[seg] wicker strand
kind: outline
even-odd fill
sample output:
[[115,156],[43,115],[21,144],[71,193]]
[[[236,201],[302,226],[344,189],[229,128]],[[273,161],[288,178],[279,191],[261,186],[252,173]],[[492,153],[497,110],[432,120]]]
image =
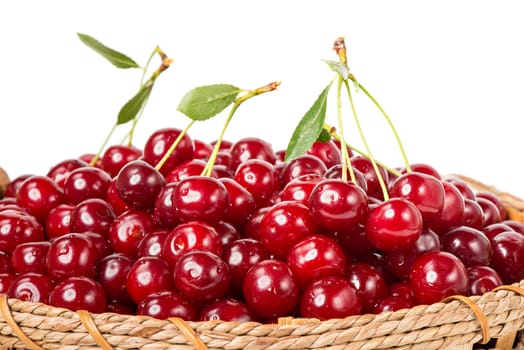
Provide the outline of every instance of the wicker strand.
[[36,344],[23,332],[14,319],[11,313],[6,294],[0,294],[0,312],[4,319],[11,329],[14,334],[26,345],[32,350],[44,350]]
[[167,319],[176,326],[180,331],[189,341],[197,350],[208,350],[207,346],[198,338],[195,332],[183,319],[176,317],[172,317]]
[[495,292],[501,290],[508,290],[520,295],[524,297],[524,289],[519,287],[515,285],[503,285],[493,288],[492,291]]
[[88,311],[84,310],[78,310],[77,313],[82,323],[88,332],[99,346],[104,350],[114,350],[113,348],[107,341],[100,332]]
[[[505,350],[511,350],[515,339],[519,330],[515,330],[498,339],[495,345],[496,349]],[[502,285],[494,288],[491,292],[495,292],[499,290],[508,290],[520,295],[524,297],[524,289],[514,285]]]
[[453,295],[444,299],[443,302],[447,302],[453,300],[458,300],[466,304],[473,312],[476,316],[481,328],[482,340],[478,343],[483,344],[488,343],[491,338],[489,334],[489,322],[486,316],[481,310],[476,303],[469,298],[462,295]]

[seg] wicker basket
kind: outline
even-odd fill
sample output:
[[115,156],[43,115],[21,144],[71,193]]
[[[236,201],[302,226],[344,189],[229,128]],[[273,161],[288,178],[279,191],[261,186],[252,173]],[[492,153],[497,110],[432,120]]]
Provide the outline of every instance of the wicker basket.
[[[93,314],[81,311],[75,312],[38,303],[25,302],[0,295],[0,348],[43,349],[179,349],[243,349],[247,350],[264,349],[337,349],[358,350],[385,349],[502,349],[524,349],[524,337],[521,332],[524,328],[524,280],[517,284],[506,286],[480,296],[468,297],[454,296],[442,302],[374,315],[368,314],[324,321],[305,319],[281,318],[278,324],[243,323],[215,321],[201,322],[186,322],[179,319],[159,320],[142,316],[127,316],[109,313]],[[470,178],[456,175],[471,184],[474,189],[496,192],[507,209],[510,218],[524,223],[524,201],[509,194],[498,191]],[[0,198],[7,178],[0,170]]]

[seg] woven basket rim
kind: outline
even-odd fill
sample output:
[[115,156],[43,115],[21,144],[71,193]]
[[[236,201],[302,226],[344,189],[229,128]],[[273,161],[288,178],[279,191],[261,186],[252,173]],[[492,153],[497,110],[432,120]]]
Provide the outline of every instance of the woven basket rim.
[[[200,321],[184,321],[176,318],[161,320],[146,316],[77,312],[44,304],[23,301],[0,295],[0,346],[34,349],[84,349],[98,347],[105,349],[120,348],[163,349],[173,348],[188,349],[327,349],[440,349],[484,342],[494,338],[514,339],[517,331],[524,329],[524,280],[509,286],[504,286],[479,296],[453,298],[429,305],[418,305],[411,308],[374,314],[357,315],[323,321],[312,319],[280,318],[276,324],[253,322]],[[447,176],[461,179],[471,184],[476,191],[488,191],[497,194],[508,210],[511,219],[523,223],[524,200],[462,175],[452,174]]]

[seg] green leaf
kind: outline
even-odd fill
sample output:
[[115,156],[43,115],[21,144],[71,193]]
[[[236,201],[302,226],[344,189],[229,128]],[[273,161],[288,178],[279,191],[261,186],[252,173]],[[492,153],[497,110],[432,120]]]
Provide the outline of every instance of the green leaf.
[[330,68],[332,70],[338,74],[345,80],[347,80],[349,76],[349,71],[347,66],[341,62],[329,60],[323,60]]
[[102,56],[115,66],[122,69],[131,68],[140,68],[140,66],[133,60],[127,56],[106,46],[100,42],[96,39],[88,35],[80,33],[77,33],[80,40],[86,45]]
[[178,105],[177,110],[183,113],[193,120],[206,120],[218,114],[222,111],[234,101],[241,90],[239,88],[232,85],[224,84],[216,84],[214,85],[201,86],[188,91]]
[[316,141],[321,142],[323,143],[328,142],[331,140],[331,136],[327,130],[323,129],[322,129]]
[[148,85],[143,87],[122,107],[118,115],[117,121],[117,125],[124,124],[134,119],[137,115],[141,109],[143,105],[150,95],[152,90],[153,84]]
[[311,107],[305,114],[299,122],[292,135],[287,147],[285,160],[288,161],[293,159],[305,153],[318,138],[321,133],[325,119],[328,93],[332,83],[330,83],[322,92]]

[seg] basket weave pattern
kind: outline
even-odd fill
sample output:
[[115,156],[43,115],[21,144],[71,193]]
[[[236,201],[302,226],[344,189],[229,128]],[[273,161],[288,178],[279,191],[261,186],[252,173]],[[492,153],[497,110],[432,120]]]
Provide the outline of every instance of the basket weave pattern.
[[[220,321],[186,322],[179,319],[159,320],[143,316],[129,316],[109,313],[93,314],[72,311],[47,305],[0,297],[0,348],[41,349],[155,349],[243,349],[247,350],[316,349],[349,350],[400,349],[471,349],[474,344],[484,343],[491,339],[499,339],[494,346],[499,350],[524,349],[519,331],[524,329],[524,281],[510,286],[504,286],[480,296],[452,298],[443,302],[374,315],[368,314],[324,321],[305,319],[282,318],[278,324],[262,324],[254,322],[224,322]],[[465,177],[455,175],[465,180],[478,190],[489,190],[496,193],[508,210],[510,218],[524,223],[524,201]]]

